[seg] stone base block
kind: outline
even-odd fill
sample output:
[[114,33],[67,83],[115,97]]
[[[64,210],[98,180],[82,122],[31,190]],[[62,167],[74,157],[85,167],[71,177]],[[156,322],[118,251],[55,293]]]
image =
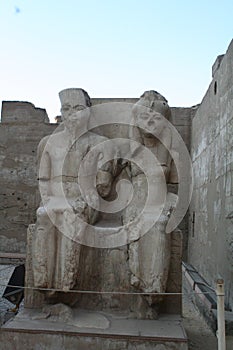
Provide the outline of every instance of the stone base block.
[[23,349],[28,350],[40,349],[41,350],[71,350],[75,349],[80,350],[147,350],[188,350],[187,338],[179,316],[172,315],[163,315],[157,320],[144,320],[132,319],[99,312],[93,312],[82,310],[78,312],[74,324],[68,324],[65,322],[54,322],[49,318],[41,320],[37,310],[25,309],[13,319],[9,321],[2,327],[0,335],[0,349],[17,350]]

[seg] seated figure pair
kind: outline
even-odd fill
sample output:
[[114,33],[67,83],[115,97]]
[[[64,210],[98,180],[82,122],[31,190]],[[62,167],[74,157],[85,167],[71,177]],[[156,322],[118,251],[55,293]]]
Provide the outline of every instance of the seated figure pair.
[[[173,147],[172,133],[167,122],[170,117],[170,109],[165,98],[156,91],[146,91],[135,104],[131,106],[131,115],[132,123],[128,128],[128,139],[134,141],[133,145],[129,147],[125,155],[123,151],[118,149],[115,144],[108,143],[106,148],[105,143],[109,139],[91,128],[91,119],[95,118],[90,99],[86,91],[79,89],[67,89],[60,92],[62,124],[55,133],[42,139],[38,147],[39,183],[42,201],[37,211],[37,218],[32,243],[32,264],[34,287],[40,289],[56,290],[66,292],[75,289],[79,289],[78,281],[82,263],[86,230],[88,226],[101,227],[105,217],[99,209],[99,204],[102,199],[109,201],[113,198],[117,182],[123,178],[128,180],[132,184],[133,192],[132,201],[119,213],[121,225],[129,227],[128,232],[128,239],[125,243],[127,247],[127,261],[129,280],[129,290],[154,294],[146,299],[149,305],[159,303],[162,298],[158,294],[165,293],[170,263],[170,234],[166,234],[166,226],[172,211],[176,207],[177,196],[167,191],[166,183],[177,183],[177,176],[169,150]],[[138,218],[147,200],[148,192],[148,176],[151,176],[154,184],[152,203],[158,203],[161,208],[157,219],[145,234],[139,234],[130,229],[130,223]],[[145,157],[141,146],[149,150],[155,158],[155,165],[150,164],[150,160],[145,163],[148,171],[147,175],[137,164],[136,160]],[[156,210],[151,205],[149,216],[154,217]],[[150,175],[150,169],[153,165],[157,170]],[[144,217],[138,227],[143,227],[143,220],[148,220]],[[94,185],[89,186],[89,182],[94,179]],[[81,187],[85,182],[85,192]]]

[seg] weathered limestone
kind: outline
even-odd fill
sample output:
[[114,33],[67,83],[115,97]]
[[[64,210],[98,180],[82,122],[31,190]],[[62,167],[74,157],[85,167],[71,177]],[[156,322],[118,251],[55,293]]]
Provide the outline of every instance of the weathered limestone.
[[[107,148],[96,149],[86,164],[84,157],[92,152],[93,146],[103,143],[107,138],[93,132],[87,131],[90,112],[88,108],[90,101],[87,94],[79,89],[69,89],[61,92],[62,111],[65,127],[61,130],[41,141],[38,150],[40,167],[39,172],[40,188],[43,202],[37,212],[37,222],[35,226],[30,226],[28,233],[28,249],[26,283],[35,290],[27,290],[25,302],[26,307],[41,307],[47,303],[66,303],[93,310],[107,310],[124,313],[137,318],[156,318],[162,299],[161,295],[146,296],[142,295],[120,295],[124,292],[163,293],[169,289],[168,280],[171,256],[172,242],[178,238],[179,248],[181,243],[180,236],[165,233],[167,223],[173,209],[176,205],[176,194],[167,193],[166,182],[177,182],[176,171],[171,172],[173,165],[171,155],[173,144],[172,135],[166,121],[171,112],[166,101],[161,95],[154,91],[146,92],[136,105],[130,106],[130,119],[133,115],[135,126],[127,130],[134,133],[129,138],[138,142],[135,149],[124,147],[117,149],[113,141]],[[113,214],[107,219],[106,213],[98,214],[98,199],[87,181],[81,182],[82,176],[79,170],[83,167],[83,180],[92,174],[96,174],[97,189],[100,197],[111,199],[114,191],[113,184],[127,175],[133,185],[136,194],[129,206],[121,212],[122,222],[126,229],[127,237],[124,245],[101,250],[98,245],[85,246],[86,222],[97,227],[98,232],[105,231],[105,227],[114,227],[117,233],[120,217]],[[137,233],[128,226],[135,217],[139,216],[149,192],[153,198],[148,214],[142,218],[137,229]],[[145,158],[146,175],[133,164],[144,157],[139,151],[144,144],[157,158]],[[103,294],[86,295],[65,293],[72,289],[103,292]],[[81,184],[88,189],[87,194],[92,201],[93,208],[88,207],[82,192]],[[174,272],[178,281],[181,270],[179,250]],[[155,217],[155,223],[151,229],[143,235],[143,226],[147,226],[147,221]],[[180,283],[171,285],[171,291],[180,291]],[[154,184],[147,192],[146,181],[151,178]],[[56,289],[60,292],[38,291],[34,289]],[[107,163],[103,161],[100,169],[99,159],[105,157],[107,152]],[[180,304],[177,300],[177,305],[173,307],[173,312],[179,312]],[[129,159],[130,154],[132,162],[122,162],[123,158]],[[121,292],[113,297],[110,292]],[[141,132],[139,126],[146,129]],[[156,210],[158,211],[158,217],[156,221]],[[142,111],[145,118],[140,117]],[[123,194],[127,192],[123,189]]]
[[11,102],[3,101],[2,105],[1,122],[4,123],[11,123],[9,124],[16,123],[25,124],[30,123],[34,123],[38,124],[39,123],[43,124],[44,123],[49,123],[49,119],[45,109],[37,108],[31,103],[27,102],[21,102],[13,101]]
[[[25,311],[19,315],[20,329],[17,319],[3,329],[2,338],[7,347],[15,346],[15,341],[22,330],[25,335],[26,346],[32,347],[35,341],[43,348],[52,349],[54,343],[61,348],[60,336],[66,346],[99,349],[108,348],[112,338],[111,348],[117,349],[141,347],[143,349],[168,349],[187,350],[187,340],[177,316],[167,316],[156,321],[160,313],[181,314],[180,296],[163,298],[159,293],[181,291],[181,261],[182,239],[180,231],[166,233],[167,224],[177,201],[177,196],[167,190],[167,183],[177,183],[177,176],[172,157],[175,153],[172,136],[166,123],[170,110],[164,98],[154,91],[145,93],[136,105],[127,105],[126,111],[130,111],[130,119],[134,119],[134,126],[120,127],[116,136],[117,123],[88,131],[92,126],[91,117],[96,118],[95,110],[91,110],[89,96],[82,89],[68,89],[60,93],[64,124],[59,126],[55,133],[42,139],[38,147],[38,176],[42,201],[38,210],[36,224],[29,226],[28,231],[26,270]],[[114,211],[104,211],[119,197],[123,204],[128,203],[129,189],[129,182],[134,186],[135,194],[131,205],[121,207]],[[124,244],[114,244],[114,234],[121,232],[124,227]],[[124,136],[132,142],[128,145],[123,139],[117,144],[108,137]],[[98,244],[106,239],[108,234],[113,236],[113,246]],[[90,226],[95,229],[97,235],[90,241]],[[13,342],[9,338],[9,332],[13,332],[14,336]],[[144,155],[143,147],[151,150]],[[139,209],[145,211],[140,218]],[[154,293],[149,296],[142,293]],[[39,341],[37,331],[41,334]],[[147,204],[146,196],[150,198]]]
[[228,307],[233,308],[233,287],[232,283],[233,251],[233,237],[232,233],[233,213],[233,104],[233,42],[231,42],[226,54],[217,59],[213,67],[214,75],[208,90],[192,121],[192,140],[191,155],[193,164],[194,182],[195,185],[190,210],[190,220],[189,239],[188,262],[193,265],[203,278],[214,288],[215,286],[215,280],[221,276],[224,280],[226,292],[226,303]]
[[35,222],[36,215],[36,210],[38,207],[40,198],[38,188],[36,165],[36,154],[38,144],[41,138],[53,132],[55,128],[55,124],[49,124],[48,116],[45,110],[36,108],[32,104],[25,102],[2,102],[2,108],[0,130],[0,227],[0,242],[1,252],[10,253],[25,253],[26,241],[26,232],[28,224]]
[[[50,296],[50,300],[56,303],[63,302],[70,305],[76,304],[77,307],[100,310],[105,310],[121,314],[129,315],[132,317],[142,317],[142,312],[148,309],[148,304],[140,296],[121,294],[136,291],[130,282],[131,273],[128,262],[129,250],[129,246],[111,249],[111,252],[107,249],[99,249],[83,246],[81,252],[81,261],[79,265],[77,284],[74,289],[81,290],[91,290],[98,293],[93,295],[89,294],[75,293],[60,293],[57,295]],[[178,230],[171,233],[170,244],[170,262],[166,292],[171,293],[180,293],[182,288],[182,280],[181,276],[182,236],[181,232]],[[34,281],[32,267],[32,259],[31,252],[32,238],[35,233],[35,225],[30,225],[28,229],[28,233],[26,269],[26,279],[27,287],[34,287]],[[46,294],[29,288],[25,290],[25,307],[30,308],[42,308],[46,303]],[[181,310],[181,295],[172,295],[165,298],[160,305],[160,311],[163,313],[180,314]],[[101,290],[110,294],[100,294]],[[57,258],[60,259],[60,251]],[[111,292],[117,292],[113,296]],[[142,305],[140,310],[139,305]]]
[[[170,263],[170,251],[171,247],[170,234],[166,234],[166,226],[170,215],[176,205],[177,197],[174,193],[166,194],[165,205],[161,214],[155,224],[144,236],[137,239],[129,245],[129,265],[131,273],[131,284],[140,291],[152,293],[164,293],[166,289],[168,275]],[[146,147],[155,155],[158,161],[158,167],[157,174],[153,176],[153,181],[156,181],[155,198],[156,196],[155,205],[158,204],[163,195],[163,185],[164,181],[178,183],[176,171],[172,172],[173,178],[170,177],[171,172],[172,162],[171,156],[169,152],[172,148],[172,138],[170,129],[164,121],[170,117],[170,109],[165,98],[155,91],[147,91],[141,97],[137,103],[133,106],[133,117],[136,125],[141,127],[133,127],[130,133],[130,137]],[[132,163],[128,172],[134,187],[135,195],[132,202],[126,209],[123,221],[127,222],[138,216],[144,205],[148,194],[147,182],[149,177],[138,167]],[[163,298],[162,296],[149,296],[146,301],[151,305],[158,305]],[[148,162],[147,166],[149,169],[152,165]],[[140,152],[140,150],[133,150],[133,152]],[[161,171],[158,170],[161,166]]]
[[[40,202],[36,166],[36,152],[39,142],[44,136],[52,134],[58,125],[48,123],[48,118],[45,110],[34,108],[32,104],[25,102],[12,102],[4,101],[2,107],[0,130],[0,218],[0,240],[1,252],[6,253],[26,253],[26,234],[28,223],[34,223],[36,219],[36,211]],[[193,112],[193,108],[171,108],[172,114],[171,121],[181,135],[188,148],[189,148],[189,140],[191,115]],[[91,99],[92,105],[114,102],[136,103],[138,98],[94,98]],[[120,127],[123,137],[127,137],[128,130],[119,125],[112,126],[108,125],[105,136],[112,138],[116,132]],[[187,231],[187,218],[179,226],[182,230],[186,243]],[[168,185],[172,192],[176,185]],[[104,127],[102,131],[104,136]]]
[[[42,196],[42,202],[37,212],[37,220],[35,228],[36,233],[32,237],[32,260],[34,279],[34,286],[38,288],[52,288],[67,291],[73,288],[76,284],[79,266],[81,246],[77,244],[80,235],[85,235],[85,223],[93,224],[97,219],[98,214],[96,210],[88,206],[82,195],[80,187],[80,175],[79,170],[84,158],[93,147],[104,141],[104,137],[88,131],[88,127],[90,99],[87,93],[80,89],[68,89],[59,93],[62,105],[62,114],[65,129],[41,140],[38,148],[39,178],[40,192]],[[90,170],[84,169],[84,177],[88,177],[92,173],[97,175],[98,190],[102,197],[106,197],[110,189],[114,173],[113,164],[115,155],[112,151],[111,160],[102,170],[98,172],[98,160],[104,151],[98,151],[92,156]],[[98,204],[97,194],[88,188],[86,194],[94,204]]]
[[39,316],[32,310],[25,310],[27,311],[17,316],[14,320],[3,326],[0,336],[0,344],[4,344],[4,349],[13,350],[30,349],[39,348],[43,350],[53,350],[57,349],[64,350],[71,350],[75,349],[86,350],[166,350],[188,350],[187,338],[179,318],[166,316],[160,320],[135,320],[117,317],[107,314],[95,312],[88,312],[80,309],[75,318],[75,323],[69,324],[70,317],[66,325],[54,316],[57,322],[52,322],[48,319],[34,319]]

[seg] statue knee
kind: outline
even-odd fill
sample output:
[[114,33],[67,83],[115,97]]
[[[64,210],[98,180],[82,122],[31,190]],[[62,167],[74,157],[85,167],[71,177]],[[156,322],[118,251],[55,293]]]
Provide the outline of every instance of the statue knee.
[[51,222],[48,214],[44,207],[39,207],[36,213],[37,217],[37,226],[49,226],[47,227],[51,226]]

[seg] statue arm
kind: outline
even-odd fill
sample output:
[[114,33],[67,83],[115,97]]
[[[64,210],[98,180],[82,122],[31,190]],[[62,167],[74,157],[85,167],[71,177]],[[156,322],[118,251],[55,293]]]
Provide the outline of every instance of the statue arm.
[[39,185],[41,197],[42,197],[43,201],[47,200],[50,194],[50,190],[51,170],[51,162],[50,157],[48,151],[47,140],[48,142],[48,137],[44,137],[40,142],[38,146],[37,153],[37,157],[38,175]]
[[108,196],[111,192],[112,186],[114,180],[119,174],[121,170],[119,172],[119,153],[118,151],[114,146],[107,151],[108,154],[107,159],[110,159],[101,166],[97,173],[96,181],[98,193],[104,198]]

